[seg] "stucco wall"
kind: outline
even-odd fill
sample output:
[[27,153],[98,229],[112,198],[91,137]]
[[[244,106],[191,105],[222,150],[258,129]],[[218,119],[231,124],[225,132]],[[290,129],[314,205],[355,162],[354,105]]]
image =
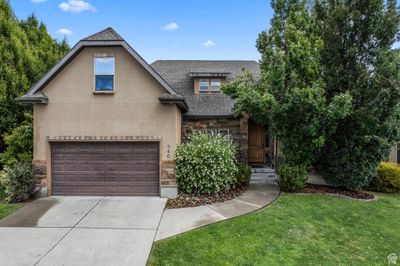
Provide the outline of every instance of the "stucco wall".
[[[71,136],[150,136],[161,138],[160,152],[162,161],[170,161],[174,159],[176,143],[180,143],[181,131],[181,112],[176,105],[160,104],[158,97],[166,92],[164,88],[134,59],[121,47],[96,48],[85,48],[43,89],[43,93],[48,96],[50,102],[46,105],[34,105],[34,162],[48,162],[50,158],[50,147],[46,137]],[[110,95],[98,94],[93,93],[94,84],[93,59],[95,53],[115,54],[115,94]]]

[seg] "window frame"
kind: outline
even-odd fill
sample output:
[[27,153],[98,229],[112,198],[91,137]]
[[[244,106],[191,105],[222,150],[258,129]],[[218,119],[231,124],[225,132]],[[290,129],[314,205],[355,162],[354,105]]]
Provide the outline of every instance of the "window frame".
[[[223,82],[224,84],[224,79],[222,78],[198,78],[196,82],[195,80],[195,87],[194,89],[196,94],[200,94],[215,93],[222,93],[221,89]],[[208,89],[206,90],[202,90],[201,87],[201,83],[207,81],[208,83]],[[212,87],[212,82],[219,82],[219,89],[217,90],[213,90]]]
[[[115,77],[116,75],[116,58],[115,54],[111,53],[95,53],[93,56],[93,93],[96,94],[114,94],[116,89]],[[98,58],[113,58],[114,60],[113,73],[114,71],[113,78],[113,89],[111,90],[96,90],[96,77],[99,76],[112,76],[110,75],[105,75],[107,74],[101,75],[97,75],[96,72],[96,59],[100,59]]]
[[[221,92],[221,79],[211,78],[210,81],[210,91],[215,93],[216,92]],[[219,84],[218,90],[214,90],[213,87],[213,82],[218,82]]]
[[[199,83],[198,81],[199,87],[199,93],[208,93],[210,90],[210,79],[206,78],[202,78],[204,79],[199,79]],[[201,83],[204,83],[207,82],[207,86],[208,85],[206,90],[202,89],[201,90],[201,86],[202,88]]]

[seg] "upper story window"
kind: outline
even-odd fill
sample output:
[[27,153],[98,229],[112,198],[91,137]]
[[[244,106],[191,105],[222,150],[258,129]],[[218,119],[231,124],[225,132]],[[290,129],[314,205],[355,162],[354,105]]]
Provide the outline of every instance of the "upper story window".
[[218,91],[218,92],[220,91],[221,83],[220,79],[211,79],[211,90],[214,91]]
[[94,61],[95,81],[95,91],[98,92],[112,92],[114,91],[114,87],[115,65],[115,57],[111,56],[108,56],[104,57],[95,57]]
[[198,80],[197,85],[199,87],[195,87],[195,93],[216,93],[220,92],[221,87],[221,83],[224,81],[220,78],[203,78]]
[[209,91],[209,80],[207,79],[201,79],[199,82],[199,88],[200,92],[205,92]]

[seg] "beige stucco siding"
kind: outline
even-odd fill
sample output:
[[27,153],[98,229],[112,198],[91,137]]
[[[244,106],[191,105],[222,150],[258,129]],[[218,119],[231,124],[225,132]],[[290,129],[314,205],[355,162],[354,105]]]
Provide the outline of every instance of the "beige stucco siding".
[[[181,113],[176,105],[162,105],[157,98],[166,92],[164,88],[136,61],[121,47],[110,47],[106,48],[85,48],[43,89],[43,93],[49,97],[48,105],[34,105],[34,161],[45,161],[49,154],[49,145],[46,137],[71,136],[152,136],[161,137],[161,160],[173,160],[176,144],[180,142]],[[115,54],[115,94],[109,95],[93,94],[94,83],[93,60],[95,53]],[[169,156],[167,156],[167,150],[171,151]]]

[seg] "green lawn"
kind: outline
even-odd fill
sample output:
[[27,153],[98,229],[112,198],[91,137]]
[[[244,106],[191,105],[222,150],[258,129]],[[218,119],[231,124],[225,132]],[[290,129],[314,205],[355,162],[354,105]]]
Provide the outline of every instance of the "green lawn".
[[370,202],[363,202],[336,197],[317,195],[304,195],[284,194],[269,207],[254,213],[216,224],[175,237],[155,243],[149,261],[149,265],[387,265],[387,256],[392,253],[396,253],[400,257],[400,195],[378,194],[379,200]]
[[4,196],[4,192],[0,186],[0,219],[1,219],[10,214],[18,209],[24,205],[21,204],[7,204],[3,202]]

